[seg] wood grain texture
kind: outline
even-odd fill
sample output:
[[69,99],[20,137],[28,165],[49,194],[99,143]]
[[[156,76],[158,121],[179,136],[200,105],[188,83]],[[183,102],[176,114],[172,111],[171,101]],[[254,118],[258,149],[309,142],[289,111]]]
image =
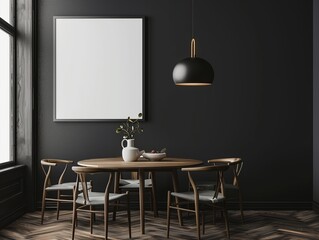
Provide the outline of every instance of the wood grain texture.
[[[305,239],[312,240],[319,239],[319,215],[313,211],[245,211],[245,224],[241,223],[239,211],[229,211],[230,231],[231,239],[270,239],[274,240],[291,239]],[[16,240],[29,239],[40,240],[44,239],[57,240],[66,240],[71,238],[71,221],[72,215],[71,211],[63,211],[59,221],[55,221],[55,211],[48,211],[44,225],[40,225],[40,211],[26,214],[10,225],[0,231],[0,239],[7,240],[12,239]],[[138,211],[132,211],[132,239],[162,239],[166,238],[166,212],[160,212],[158,218],[154,218],[152,212],[146,212],[145,216],[146,224],[145,235],[140,234],[139,215]],[[196,239],[196,228],[193,216],[188,216],[184,215],[184,227],[179,227],[176,214],[173,210],[171,220],[170,239]],[[110,216],[109,239],[128,239],[127,221],[125,212],[119,212],[116,221],[112,221]],[[217,214],[215,225],[212,225],[211,216],[207,216],[206,221],[206,234],[202,236],[202,239],[212,240],[225,239],[225,228],[223,220],[219,214]],[[89,235],[89,219],[79,220],[79,225],[76,231],[75,239],[79,240],[90,239],[98,239]],[[102,216],[98,215],[94,226],[95,234],[101,234],[103,230],[103,225]]]
[[127,171],[132,170],[138,171],[140,169],[150,169],[155,171],[159,171],[163,170],[164,171],[168,169],[175,169],[179,168],[199,165],[204,162],[200,160],[191,159],[177,158],[165,158],[160,161],[150,161],[141,157],[138,161],[129,162],[125,162],[122,158],[118,157],[119,158],[104,158],[92,159],[82,160],[78,162],[78,165],[88,167],[93,167],[106,169],[110,169],[127,170]]
[[16,22],[17,35],[16,44],[16,120],[15,126],[16,128],[16,160],[17,164],[26,165],[26,179],[25,183],[27,191],[26,194],[26,200],[24,202],[29,210],[35,210],[35,203],[36,196],[35,191],[36,167],[34,150],[34,126],[34,112],[33,91],[35,86],[34,81],[36,71],[35,71],[35,55],[34,53],[35,49],[34,44],[35,39],[34,24],[34,17],[33,10],[35,1],[29,0],[17,0],[16,4],[17,11]]

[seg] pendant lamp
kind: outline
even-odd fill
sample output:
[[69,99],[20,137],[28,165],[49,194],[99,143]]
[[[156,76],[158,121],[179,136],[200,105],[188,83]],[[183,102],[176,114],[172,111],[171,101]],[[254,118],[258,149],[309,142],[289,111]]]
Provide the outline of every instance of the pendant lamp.
[[203,59],[196,56],[196,42],[194,36],[194,19],[193,21],[194,15],[194,0],[192,0],[192,35],[190,57],[184,59],[178,62],[175,66],[173,70],[173,78],[175,85],[180,86],[208,86],[212,84],[214,77],[214,72],[212,67],[209,62]]

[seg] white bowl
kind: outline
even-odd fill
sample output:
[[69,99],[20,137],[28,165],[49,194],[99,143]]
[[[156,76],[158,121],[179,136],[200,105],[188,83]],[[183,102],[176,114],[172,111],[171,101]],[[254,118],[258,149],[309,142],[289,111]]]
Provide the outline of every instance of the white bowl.
[[161,160],[166,157],[166,153],[143,153],[142,157],[143,156],[145,158],[150,160],[151,161],[157,161]]

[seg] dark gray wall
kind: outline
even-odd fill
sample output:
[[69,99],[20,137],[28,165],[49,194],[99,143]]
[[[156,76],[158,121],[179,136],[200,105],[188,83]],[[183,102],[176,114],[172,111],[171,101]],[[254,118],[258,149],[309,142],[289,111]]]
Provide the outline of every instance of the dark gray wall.
[[[195,32],[197,39],[197,55],[206,59],[213,65],[215,72],[215,80],[212,87],[198,88],[186,88],[176,87],[172,80],[172,70],[177,61],[189,55],[189,49],[191,34],[190,1],[180,0],[95,0],[40,0],[38,4],[38,64],[38,124],[38,162],[42,158],[64,158],[76,160],[98,157],[118,156],[121,152],[120,142],[122,138],[114,132],[119,123],[53,123],[53,16],[62,15],[89,16],[111,16],[144,15],[147,19],[147,81],[147,120],[143,125],[145,132],[135,138],[138,147],[148,150],[166,147],[168,155],[200,159],[205,160],[216,157],[237,156],[242,157],[245,162],[242,178],[243,193],[246,203],[276,203],[272,206],[288,206],[292,202],[294,207],[301,206],[312,201],[312,33],[312,0],[278,0],[215,1],[207,0],[195,1]],[[161,174],[159,190],[159,199],[164,202],[167,189],[171,184],[165,174]],[[184,175],[180,178],[186,187]],[[38,181],[39,186],[42,182],[42,175]]]
[[319,66],[319,9],[319,0],[314,0],[313,3],[313,198],[315,203],[319,205]]

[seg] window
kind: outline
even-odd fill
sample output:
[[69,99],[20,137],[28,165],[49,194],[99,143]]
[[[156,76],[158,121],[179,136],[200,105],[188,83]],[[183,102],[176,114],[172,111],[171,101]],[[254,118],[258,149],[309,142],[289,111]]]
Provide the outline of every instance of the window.
[[13,4],[13,0],[0,0],[0,16],[3,20],[12,25],[13,25],[14,21],[14,17],[13,12],[14,14],[13,8],[14,8]]
[[0,166],[14,161],[14,138],[15,134],[14,127],[14,114],[15,110],[14,99],[14,82],[15,76],[14,71],[15,41],[14,14],[14,0],[1,0],[0,3],[0,134]]

